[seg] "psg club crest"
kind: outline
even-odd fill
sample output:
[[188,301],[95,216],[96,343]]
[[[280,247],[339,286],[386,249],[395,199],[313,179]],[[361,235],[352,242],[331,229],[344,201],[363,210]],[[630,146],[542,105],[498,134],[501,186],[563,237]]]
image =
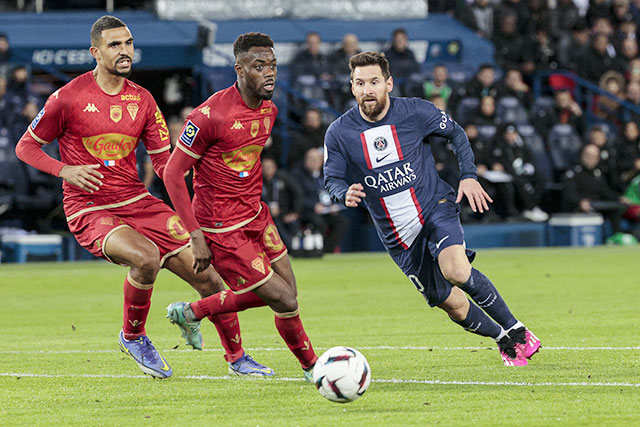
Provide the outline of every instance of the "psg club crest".
[[382,136],[375,138],[373,142],[375,149],[379,151],[383,151],[387,148],[388,144],[386,139]]
[[116,123],[118,123],[122,118],[122,106],[118,105],[114,105],[110,106],[110,118]]

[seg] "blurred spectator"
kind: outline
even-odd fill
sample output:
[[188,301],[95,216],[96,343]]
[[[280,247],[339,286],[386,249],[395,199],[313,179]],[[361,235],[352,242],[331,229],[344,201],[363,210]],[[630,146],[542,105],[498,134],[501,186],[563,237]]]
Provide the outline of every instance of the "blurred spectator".
[[427,81],[423,84],[424,96],[425,99],[429,99],[435,95],[439,95],[443,100],[445,104],[445,108],[441,110],[446,110],[446,106],[447,106],[452,93],[452,89],[448,82],[448,70],[446,65],[439,63],[434,66],[432,73],[432,79]]
[[496,21],[498,28],[504,16],[510,15],[515,17],[515,30],[525,36],[527,32],[527,28],[530,16],[528,8],[525,4],[525,0],[502,0],[496,9]]
[[629,13],[623,21],[619,24],[614,33],[614,40],[616,48],[618,48],[621,41],[627,39],[637,40],[637,23]]
[[629,66],[625,73],[625,77],[627,80],[627,82],[640,82],[640,58],[634,58],[629,62]]
[[495,58],[497,63],[504,68],[519,68],[526,76],[534,72],[535,66],[532,60],[532,48],[527,36],[518,32],[517,17],[514,13],[504,13],[498,18],[498,27],[494,34],[493,41],[495,45]]
[[539,208],[545,188],[544,181],[536,169],[534,157],[522,139],[514,125],[508,124],[499,135],[492,153],[493,157],[492,170],[506,173],[511,176],[514,201],[518,210],[526,218],[532,221],[544,221],[548,220],[548,215]]
[[409,47],[409,41],[407,31],[403,28],[398,28],[393,31],[392,35],[391,46],[384,53],[390,65],[390,71],[393,76],[398,88],[400,95],[407,96],[407,88],[410,82],[409,81],[412,75],[420,71],[418,63],[413,52]]
[[517,69],[509,69],[505,72],[504,77],[497,90],[497,98],[511,97],[516,98],[523,108],[530,109],[532,104],[532,97],[529,86],[523,80],[521,72]]
[[9,125],[12,117],[15,113],[15,106],[13,105],[9,96],[7,96],[7,82],[6,78],[0,75],[0,127],[5,127]]
[[[449,104],[449,109],[455,112],[463,98],[475,98],[479,99],[485,96],[491,96],[495,97],[497,94],[497,84],[495,75],[495,71],[492,65],[488,64],[482,64],[472,79],[467,84],[456,89],[452,95]],[[456,117],[459,115],[456,113]]]
[[573,99],[570,91],[566,89],[556,90],[554,97],[554,104],[549,108],[542,108],[536,111],[536,115],[533,119],[534,125],[541,135],[547,135],[554,125],[559,124],[569,124],[580,136],[584,135],[586,126],[583,115],[583,111],[580,107]]
[[546,0],[527,0],[528,17],[527,18],[526,34],[532,34],[542,27],[546,28],[549,34],[549,38],[551,38],[551,31],[549,27],[551,24],[551,14]]
[[9,126],[13,149],[15,149],[15,146],[20,138],[26,130],[28,126],[36,116],[40,110],[40,108],[34,100],[30,100],[23,106],[19,115],[14,115],[10,121]]
[[532,59],[535,64],[535,69],[538,70],[558,69],[557,49],[556,44],[552,38],[550,28],[546,22],[539,22],[532,33],[531,43],[533,51]]
[[[594,113],[599,118],[611,122],[616,126],[620,126],[620,120],[622,115],[620,111],[620,103],[604,95],[596,95],[595,100]],[[604,73],[600,80],[599,84],[600,88],[617,97],[623,100],[624,96],[625,79],[618,71],[609,70]]]
[[629,18],[631,18],[631,15],[629,5],[629,0],[612,0],[610,8],[610,16],[613,26],[617,28],[620,24],[624,22]]
[[283,241],[287,247],[291,247],[291,239],[300,229],[300,216],[304,196],[300,186],[287,172],[278,169],[277,163],[273,158],[267,157],[263,157],[261,161],[262,165],[263,185],[261,198],[269,207],[270,212],[276,226]]
[[494,8],[489,0],[474,0],[471,5],[471,9],[475,22],[476,30],[479,35],[488,39],[491,40],[493,35],[494,19]]
[[34,95],[30,92],[29,85],[29,80],[30,74],[25,65],[17,65],[11,70],[8,82],[7,92],[14,98],[14,102],[18,110],[21,110],[24,105]]
[[0,76],[7,76],[9,72],[11,55],[9,42],[8,38],[4,33],[0,33]]
[[306,44],[304,49],[298,52],[290,63],[292,83],[297,90],[301,91],[304,96],[320,101],[328,102],[328,94],[332,77],[330,73],[329,62],[327,56],[321,52],[321,38],[318,32],[309,32],[306,36]]
[[585,21],[581,19],[576,21],[572,28],[570,33],[566,33],[562,35],[558,43],[557,57],[558,55],[559,68],[562,68],[577,71],[579,59],[582,55],[584,50],[588,49],[589,45],[589,29]]
[[636,81],[632,81],[627,84],[626,89],[625,97],[626,101],[638,108],[638,112],[631,111],[627,120],[632,120],[640,123],[640,82]]
[[623,188],[617,188],[620,174],[617,170],[615,163],[615,159],[617,156],[617,150],[615,146],[610,140],[605,130],[600,126],[595,125],[589,130],[587,138],[587,144],[592,144],[598,147],[599,151],[600,159],[598,166],[609,186],[615,190],[621,191]]
[[328,59],[334,82],[334,88],[332,96],[332,105],[339,111],[346,111],[353,97],[351,93],[349,61],[352,56],[360,52],[359,47],[359,41],[356,35],[348,32],[343,38],[341,47],[330,54]]
[[601,170],[598,166],[600,162],[600,150],[595,144],[586,144],[582,150],[580,156],[580,164],[566,173],[564,183],[564,210],[572,212],[583,212],[588,213],[599,212],[611,221],[614,232],[620,231],[620,220],[627,207],[622,203],[626,200],[613,190],[608,184]]
[[592,26],[594,25],[594,21],[599,18],[603,18],[610,19],[611,17],[610,13],[609,0],[590,0],[588,9],[586,14],[586,18],[589,25]]
[[288,164],[290,168],[294,168],[298,162],[302,160],[306,152],[313,148],[322,148],[324,145],[324,136],[326,129],[322,121],[322,116],[320,110],[314,108],[310,108],[305,111],[303,122],[303,129],[293,136],[288,158]]
[[629,183],[632,179],[640,173],[640,130],[637,122],[629,121],[624,124],[622,135],[615,144],[616,148],[615,162],[616,168],[619,172],[619,184],[623,187]]
[[494,96],[487,95],[480,98],[480,102],[478,110],[475,115],[470,118],[469,123],[473,124],[477,126],[493,126],[498,125],[499,119],[496,115],[496,102]]
[[324,188],[323,169],[323,151],[319,149],[311,149],[305,153],[303,165],[293,172],[293,176],[303,189],[304,199],[302,213],[302,224],[306,227],[310,227],[324,235],[324,252],[333,252],[337,249],[349,225],[349,221],[342,213],[344,206],[333,203],[328,193]]
[[[186,120],[189,114],[196,108],[190,105],[186,105],[180,109],[179,118],[183,124]],[[179,134],[175,136],[177,138]],[[175,138],[173,142],[175,143]]]
[[554,38],[559,38],[573,30],[578,22],[583,21],[586,29],[586,23],[582,19],[579,11],[573,0],[557,0],[556,8],[551,10],[551,24]]

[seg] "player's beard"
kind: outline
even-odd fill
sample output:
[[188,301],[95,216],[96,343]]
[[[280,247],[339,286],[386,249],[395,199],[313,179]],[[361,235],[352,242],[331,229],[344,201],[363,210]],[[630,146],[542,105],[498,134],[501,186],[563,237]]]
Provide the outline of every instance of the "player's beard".
[[370,97],[360,99],[359,104],[360,108],[364,115],[374,120],[383,111],[386,106],[387,99],[384,95],[381,99],[375,98],[376,102],[374,106],[370,106],[365,103],[365,100],[370,100]]
[[[121,59],[125,59],[125,58],[120,58],[119,58],[114,65],[114,67],[110,70],[111,74],[121,77],[128,78],[130,75],[132,71],[132,66],[129,67],[128,71],[124,72],[118,71],[117,66]],[[129,58],[127,57],[126,59],[130,59],[130,63],[134,62]]]

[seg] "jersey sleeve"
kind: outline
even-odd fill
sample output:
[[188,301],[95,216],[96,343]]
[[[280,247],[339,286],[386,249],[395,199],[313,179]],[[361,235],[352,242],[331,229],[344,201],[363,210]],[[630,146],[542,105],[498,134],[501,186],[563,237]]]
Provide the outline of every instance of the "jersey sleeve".
[[213,114],[210,119],[205,116],[192,113],[188,116],[178,137],[176,143],[176,148],[182,151],[193,158],[199,160],[213,143],[218,139],[219,129],[219,119]]
[[447,113],[439,109],[431,102],[415,98],[411,100],[415,103],[414,108],[415,109],[418,121],[417,126],[424,132],[424,136],[433,135],[449,138],[452,134],[455,126],[455,123]]
[[41,144],[49,144],[64,132],[65,126],[65,122],[67,115],[68,103],[64,100],[60,90],[59,90],[50,95],[44,106],[28,126],[27,131],[32,138]]
[[152,162],[154,171],[162,180],[165,167],[169,158],[171,146],[170,141],[168,128],[164,117],[152,96],[149,93],[147,99],[148,105],[145,126],[141,135],[142,142],[144,144]]
[[325,135],[324,154],[324,179],[325,187],[331,196],[333,200],[339,203],[344,203],[346,193],[349,187],[345,180],[346,179],[347,163],[340,149],[338,140],[335,135],[335,123],[330,126]]

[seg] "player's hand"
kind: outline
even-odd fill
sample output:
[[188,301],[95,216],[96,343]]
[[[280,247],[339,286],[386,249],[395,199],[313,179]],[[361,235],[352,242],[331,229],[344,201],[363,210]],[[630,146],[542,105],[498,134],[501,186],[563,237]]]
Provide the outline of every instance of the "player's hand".
[[456,203],[460,203],[465,195],[466,196],[473,212],[478,212],[482,213],[489,210],[488,203],[486,202],[492,203],[493,201],[475,178],[468,178],[460,181]]
[[206,239],[201,229],[196,229],[190,233],[191,235],[191,240],[193,259],[192,267],[195,273],[199,273],[205,271],[209,267],[212,254],[206,242]]
[[356,183],[351,185],[348,189],[346,193],[345,200],[345,205],[348,207],[357,207],[358,205],[366,195],[364,192],[364,188],[361,183]]
[[73,185],[78,187],[87,192],[92,193],[99,190],[99,188],[103,183],[99,180],[104,177],[98,170],[101,166],[98,164],[94,164],[90,165],[66,165],[59,171],[59,177]]

